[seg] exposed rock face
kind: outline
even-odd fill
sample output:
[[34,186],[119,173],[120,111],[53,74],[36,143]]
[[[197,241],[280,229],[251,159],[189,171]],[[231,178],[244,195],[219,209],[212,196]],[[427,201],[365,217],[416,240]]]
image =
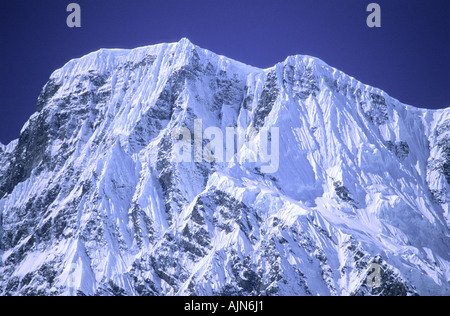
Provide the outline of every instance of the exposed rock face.
[[[38,99],[38,112],[31,117],[18,140],[0,149],[0,295],[11,295],[398,295],[450,294],[450,243],[448,206],[450,189],[450,110],[430,111],[406,106],[379,90],[365,85],[312,57],[294,56],[268,70],[254,68],[204,50],[184,39],[178,43],[158,45],[130,50],[101,50],[69,63],[53,74]],[[260,173],[261,163],[172,162],[171,154],[175,141],[171,134],[175,127],[186,127],[194,132],[194,119],[203,119],[203,127],[280,128],[280,168],[273,174]],[[379,286],[373,287],[373,264],[377,265]]]

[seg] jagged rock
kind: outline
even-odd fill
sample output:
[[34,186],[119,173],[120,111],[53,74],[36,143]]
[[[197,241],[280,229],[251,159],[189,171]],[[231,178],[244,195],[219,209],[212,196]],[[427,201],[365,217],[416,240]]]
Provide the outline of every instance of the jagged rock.
[[[177,43],[157,45],[130,50],[102,50],[72,61],[53,73],[38,99],[38,112],[29,119],[18,140],[0,148],[0,294],[5,295],[414,295],[449,295],[450,236],[449,231],[448,196],[450,180],[450,110],[432,111],[403,105],[380,90],[365,85],[313,57],[293,56],[267,70],[251,67],[202,49],[184,39]],[[278,127],[280,131],[279,169],[272,174],[262,173],[264,161],[252,162],[238,159],[237,150],[233,161],[176,163],[170,157],[176,140],[172,138],[173,128],[184,127],[193,133],[195,119],[203,119],[203,131],[209,127],[240,127],[249,135],[252,129]],[[370,265],[375,262],[381,266],[381,286],[374,290],[367,282]]]

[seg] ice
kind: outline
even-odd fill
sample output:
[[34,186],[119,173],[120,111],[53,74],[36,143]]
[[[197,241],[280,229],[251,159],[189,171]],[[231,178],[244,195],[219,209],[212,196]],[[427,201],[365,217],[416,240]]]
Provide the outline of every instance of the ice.
[[[368,288],[366,281],[370,264],[378,263],[394,286],[383,288],[384,294],[450,294],[450,259],[448,157],[450,110],[427,110],[405,105],[380,90],[364,84],[314,57],[298,55],[267,69],[259,69],[210,52],[183,38],[179,43],[162,44],[129,50],[103,49],[71,61],[53,73],[41,99],[45,101],[41,110],[32,116],[22,130],[23,137],[7,146],[0,144],[0,293],[17,295],[26,293],[108,295],[207,295],[230,294],[253,295],[327,295],[378,294],[377,290]],[[262,162],[246,162],[248,152],[241,152],[232,162],[214,163],[205,162],[175,163],[170,160],[172,128],[185,127],[194,132],[194,122],[202,119],[202,132],[209,127],[239,127],[249,134],[256,125],[266,128],[278,127],[280,132],[280,164],[276,173],[261,173]]]

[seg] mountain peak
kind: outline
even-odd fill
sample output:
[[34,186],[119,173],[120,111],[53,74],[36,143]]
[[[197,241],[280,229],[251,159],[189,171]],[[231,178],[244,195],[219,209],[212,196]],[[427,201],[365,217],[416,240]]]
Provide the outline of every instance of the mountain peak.
[[[412,110],[379,90],[363,84],[313,57],[297,55],[264,71],[196,47],[187,38],[175,43],[153,45],[129,50],[101,50],[72,61],[53,73],[38,99],[38,110],[24,127],[18,140],[10,144],[0,156],[0,294],[5,295],[241,295],[376,295],[450,294],[450,233],[449,197],[450,189],[450,111]],[[181,151],[185,154],[181,163],[173,156]],[[276,166],[269,174],[263,170],[270,164]],[[373,287],[373,272],[381,284]]]
[[181,45],[186,46],[194,46],[194,45],[188,38],[184,37],[183,38],[182,37],[178,43]]

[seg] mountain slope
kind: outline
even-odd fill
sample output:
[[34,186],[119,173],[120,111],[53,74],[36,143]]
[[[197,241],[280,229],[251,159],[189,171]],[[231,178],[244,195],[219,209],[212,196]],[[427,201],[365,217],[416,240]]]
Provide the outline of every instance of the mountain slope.
[[[14,295],[100,294],[105,295],[405,295],[450,295],[450,243],[448,206],[450,178],[450,110],[431,111],[406,106],[379,90],[363,84],[313,57],[293,56],[269,69],[254,68],[202,49],[184,39],[177,43],[163,44],[130,50],[102,50],[72,61],[53,73],[38,99],[38,111],[23,128],[19,140],[0,149],[0,293]],[[205,132],[207,127],[241,127],[250,135],[252,129],[279,127],[279,169],[273,173],[261,173],[262,163],[245,162],[246,153],[236,154],[232,162],[208,162],[174,163],[170,154],[177,141],[171,135],[178,127],[186,127],[194,134],[196,121],[200,118]],[[378,270],[379,286],[371,286],[371,273]]]

